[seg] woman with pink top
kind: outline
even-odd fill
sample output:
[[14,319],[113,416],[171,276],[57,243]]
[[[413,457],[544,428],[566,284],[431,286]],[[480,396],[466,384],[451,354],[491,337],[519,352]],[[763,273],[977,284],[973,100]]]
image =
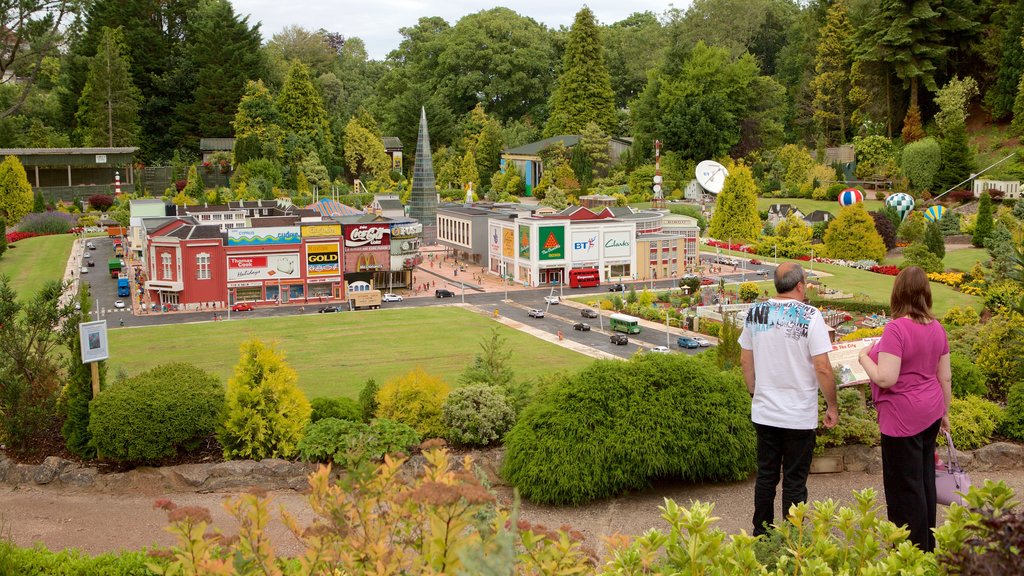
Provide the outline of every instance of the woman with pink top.
[[886,325],[882,337],[870,350],[862,350],[859,359],[871,381],[872,398],[877,409],[881,438],[883,478],[888,518],[897,525],[906,525],[910,532],[909,540],[925,551],[933,551],[936,519],[936,499],[934,454],[937,432],[949,430],[948,409],[951,399],[951,373],[948,341],[944,329],[931,312],[932,298],[928,279],[922,268],[911,266],[901,271],[895,280],[890,302],[893,320]]

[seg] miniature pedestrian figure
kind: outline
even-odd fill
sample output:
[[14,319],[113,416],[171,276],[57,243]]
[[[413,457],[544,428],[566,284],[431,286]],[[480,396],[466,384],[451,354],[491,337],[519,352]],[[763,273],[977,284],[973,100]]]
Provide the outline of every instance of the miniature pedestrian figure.
[[122,328],[124,325],[124,320],[125,319],[121,318],[119,320],[119,324]]

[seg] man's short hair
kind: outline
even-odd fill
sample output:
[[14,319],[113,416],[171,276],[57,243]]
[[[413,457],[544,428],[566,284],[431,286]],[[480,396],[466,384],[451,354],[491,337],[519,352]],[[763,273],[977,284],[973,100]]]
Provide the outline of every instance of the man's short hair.
[[805,279],[805,274],[801,265],[792,262],[790,266],[783,265],[776,268],[774,276],[774,285],[777,293],[782,294],[792,291],[799,283]]

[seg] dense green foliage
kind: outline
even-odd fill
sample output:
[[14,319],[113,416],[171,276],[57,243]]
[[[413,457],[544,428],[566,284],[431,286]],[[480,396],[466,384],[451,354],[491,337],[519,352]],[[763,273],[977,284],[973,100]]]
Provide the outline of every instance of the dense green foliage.
[[0,217],[5,218],[6,222],[12,225],[16,224],[30,211],[33,201],[32,189],[27,179],[26,171],[16,156],[6,156],[0,166]]
[[943,270],[942,260],[932,252],[924,242],[916,242],[905,248],[903,252],[904,258],[901,267],[917,266],[929,273],[941,273]]
[[738,372],[721,372],[705,358],[680,355],[644,354],[625,362],[600,361],[540,395],[527,407],[505,439],[506,455],[501,474],[526,497],[536,502],[577,504],[647,486],[656,477],[676,477],[691,481],[747,478],[754,465],[754,432],[748,421],[750,400]]
[[[95,458],[96,452],[89,429],[90,415],[90,403],[93,398],[91,365],[81,363],[81,342],[76,330],[65,329],[62,334],[63,343],[69,350],[66,369],[66,376],[60,398],[59,409],[64,419],[61,430],[68,451],[83,459]],[[88,321],[91,304],[88,289],[82,288],[75,300],[82,308],[70,320],[69,325],[76,326],[79,322]],[[101,391],[105,386],[107,369],[106,362],[101,361],[98,366],[99,384]]]
[[380,459],[386,454],[407,451],[419,444],[421,440],[419,435],[410,427],[402,423],[382,419],[374,420],[369,424],[334,418],[325,418],[309,425],[298,445],[298,454],[303,460],[315,462],[331,462],[346,467],[366,459]]
[[224,402],[224,387],[217,377],[188,364],[175,363],[163,365],[111,385],[92,401],[90,408],[89,431],[98,457],[125,462],[153,462],[195,447],[197,443],[213,435],[220,424]]
[[953,351],[950,355],[950,361],[952,372],[952,392],[955,398],[963,398],[970,395],[985,396],[988,392],[985,375],[972,359],[963,354]]
[[471,384],[457,389],[450,393],[443,406],[442,420],[446,429],[445,438],[454,444],[484,446],[498,442],[511,428],[515,421],[515,412],[504,392],[495,386],[484,384]]
[[579,134],[588,123],[595,122],[605,134],[612,132],[616,126],[614,95],[610,76],[604,58],[604,47],[601,41],[601,33],[592,11],[586,6],[577,13],[567,39],[561,73],[551,99],[550,116],[544,130],[544,136],[554,136],[566,134]]
[[[872,446],[879,444],[880,435],[877,419],[877,414],[873,407],[868,406],[865,399],[860,391],[852,388],[839,389],[837,395],[840,418],[836,426],[830,429],[825,429],[816,436],[816,451],[821,452],[824,447],[857,444]],[[819,408],[822,413],[825,409],[824,398],[819,395]]]
[[340,397],[338,398],[315,398],[310,402],[311,408],[310,422],[314,423],[326,418],[335,418],[340,420],[359,421],[363,421],[363,413],[361,405],[356,401],[346,397]]
[[1011,386],[1007,398],[1007,402],[1003,421],[1000,430],[1001,433],[1009,438],[1019,441],[1024,441],[1024,382],[1017,382]]
[[37,545],[31,548],[19,548],[4,538],[0,543],[0,574],[27,576],[67,576],[78,575],[101,576],[148,576],[155,573],[150,570],[148,566],[165,566],[165,560],[150,555],[143,551],[125,551],[95,555],[86,554],[76,549],[67,549],[54,552],[41,545]]
[[255,338],[242,342],[241,356],[227,387],[225,419],[218,436],[224,450],[225,458],[263,459],[270,457],[286,458],[293,455],[311,414],[310,404],[298,386],[295,370],[287,365],[283,355]]
[[139,136],[140,126],[139,111],[141,107],[142,94],[132,82],[131,63],[123,30],[104,27],[98,47],[90,62],[85,84],[79,98],[76,119],[83,144],[89,147],[123,147],[137,145]]
[[445,430],[442,420],[442,408],[449,391],[448,385],[439,378],[428,374],[418,367],[410,372],[385,383],[376,394],[377,406],[376,417],[398,421],[409,425],[425,438],[442,438]]
[[841,209],[837,217],[829,226],[825,233],[824,242],[828,257],[840,259],[855,260],[866,259],[880,261],[884,258],[886,251],[883,240],[876,230],[875,221],[864,209],[859,203]]
[[716,199],[715,208],[708,232],[710,236],[719,240],[743,243],[752,241],[758,237],[762,227],[756,201],[757,189],[750,168],[742,164],[731,167],[723,189]]
[[378,406],[376,396],[379,388],[374,378],[369,378],[360,390],[358,400],[362,414],[363,421],[370,421],[376,416],[377,406]]
[[940,165],[941,154],[939,143],[933,138],[925,138],[904,146],[902,154],[901,168],[904,174],[910,181],[912,187],[916,190],[931,190]]
[[977,396],[969,396],[962,398],[954,398],[951,403],[949,411],[950,429],[954,445],[958,450],[974,450],[990,443],[993,436],[1003,419],[1003,410],[995,403]]
[[985,241],[991,233],[994,225],[993,218],[993,211],[991,198],[987,191],[983,191],[979,201],[972,242],[975,247],[985,247]]

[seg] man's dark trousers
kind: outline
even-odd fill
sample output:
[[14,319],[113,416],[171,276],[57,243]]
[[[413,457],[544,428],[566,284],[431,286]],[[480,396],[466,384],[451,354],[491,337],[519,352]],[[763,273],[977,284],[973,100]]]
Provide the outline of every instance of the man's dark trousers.
[[782,492],[783,514],[787,514],[791,505],[807,501],[807,492],[806,483],[814,450],[816,434],[815,430],[796,430],[776,427],[754,423],[757,434],[757,460],[758,468],[754,499],[753,534],[757,536],[765,533],[767,528],[774,525],[776,487],[782,477]]

